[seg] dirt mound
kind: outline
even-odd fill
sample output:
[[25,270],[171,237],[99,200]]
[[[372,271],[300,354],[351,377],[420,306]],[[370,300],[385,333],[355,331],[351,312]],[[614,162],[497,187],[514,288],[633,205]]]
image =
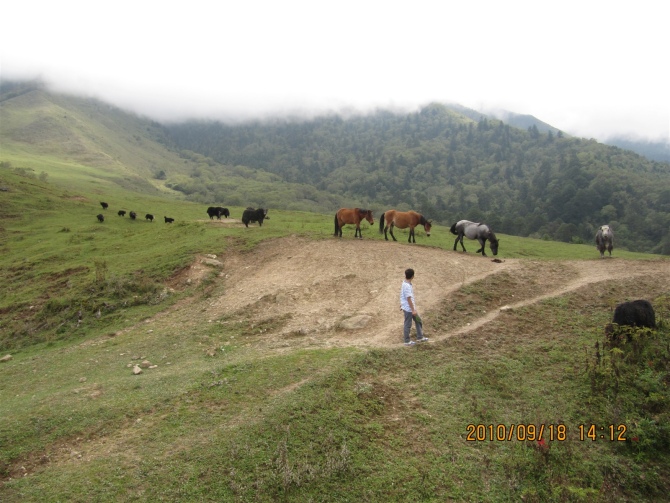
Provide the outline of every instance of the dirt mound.
[[[592,283],[647,274],[657,274],[664,268],[666,277],[670,278],[667,262],[635,262],[634,270],[622,266],[623,261],[603,260],[551,262],[511,259],[495,262],[490,257],[441,249],[375,241],[338,239],[314,241],[300,238],[286,238],[264,242],[250,253],[233,253],[222,258],[223,266],[220,276],[223,283],[222,293],[208,300],[204,315],[212,319],[227,317],[245,317],[268,348],[304,346],[397,346],[401,341],[402,315],[399,306],[399,292],[405,269],[411,266],[416,272],[414,290],[428,336],[435,340],[475,329],[493,319],[500,313],[500,308],[515,309],[552,296],[559,296]],[[507,293],[496,299],[470,323],[452,329],[442,323],[440,311],[449,297],[464,286],[478,281],[485,290],[497,282]]]

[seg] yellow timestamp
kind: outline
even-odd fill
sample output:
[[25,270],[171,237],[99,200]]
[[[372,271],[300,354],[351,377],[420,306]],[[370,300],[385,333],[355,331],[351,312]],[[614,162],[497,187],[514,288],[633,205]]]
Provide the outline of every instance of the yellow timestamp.
[[[574,429],[571,436],[568,428],[564,423],[552,424],[467,424],[467,430],[466,441],[478,442],[487,441],[539,441],[543,440],[565,442],[569,437],[574,439]],[[605,425],[587,424],[580,424],[577,428],[577,437],[579,441],[595,440],[627,441],[626,433],[628,429],[625,424],[609,424]]]

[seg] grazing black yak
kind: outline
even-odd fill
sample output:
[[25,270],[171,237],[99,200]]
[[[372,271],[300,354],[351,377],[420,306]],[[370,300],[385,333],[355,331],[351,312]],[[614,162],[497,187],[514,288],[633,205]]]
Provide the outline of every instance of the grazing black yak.
[[107,209],[108,207],[108,203],[104,202],[100,202],[101,205],[103,209]]
[[220,215],[218,207],[209,207],[208,206],[207,211],[208,216],[209,214],[210,220],[214,218],[215,217],[218,219],[220,219]]
[[260,227],[265,219],[270,219],[267,215],[268,209],[259,208],[255,209],[250,207],[243,211],[242,221],[247,228],[249,223],[258,222]]
[[118,215],[124,217],[126,213],[126,211],[124,210],[119,210],[118,213]]
[[145,217],[145,219],[151,221],[149,222],[153,222],[154,216],[151,214],[146,214]]
[[97,217],[98,221],[100,222],[104,222],[104,216],[102,214],[98,214]]
[[174,218],[172,218],[164,216],[165,223],[172,223],[174,222]]
[[636,300],[622,303],[616,306],[612,322],[619,325],[654,328],[656,327],[654,310],[650,302],[646,300]]
[[131,211],[129,214],[130,219],[135,220],[137,215],[134,211]]

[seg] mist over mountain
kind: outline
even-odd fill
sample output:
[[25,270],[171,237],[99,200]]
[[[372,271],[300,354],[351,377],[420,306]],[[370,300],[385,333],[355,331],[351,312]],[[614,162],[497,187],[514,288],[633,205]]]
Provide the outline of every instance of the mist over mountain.
[[624,149],[633,151],[648,158],[649,159],[661,162],[670,163],[670,143],[666,142],[656,142],[644,140],[627,138],[628,137],[611,137],[604,142]]

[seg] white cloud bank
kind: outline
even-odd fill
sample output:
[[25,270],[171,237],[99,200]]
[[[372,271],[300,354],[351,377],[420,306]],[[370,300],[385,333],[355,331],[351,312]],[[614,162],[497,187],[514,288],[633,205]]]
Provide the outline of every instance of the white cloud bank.
[[484,1],[459,2],[443,1],[274,1],[258,0],[213,2],[198,0],[178,4],[167,2],[98,2],[37,0],[3,5],[3,28],[0,32],[0,75],[4,78],[42,78],[60,90],[96,96],[162,121],[195,117],[250,118],[299,112],[320,113],[348,108],[364,111],[379,107],[413,108],[432,101],[455,102],[479,110],[502,108],[516,113],[532,115],[568,133],[602,140],[615,135],[670,141],[670,72],[667,60],[667,19],[662,2],[644,0],[625,4],[594,0],[588,2]]

